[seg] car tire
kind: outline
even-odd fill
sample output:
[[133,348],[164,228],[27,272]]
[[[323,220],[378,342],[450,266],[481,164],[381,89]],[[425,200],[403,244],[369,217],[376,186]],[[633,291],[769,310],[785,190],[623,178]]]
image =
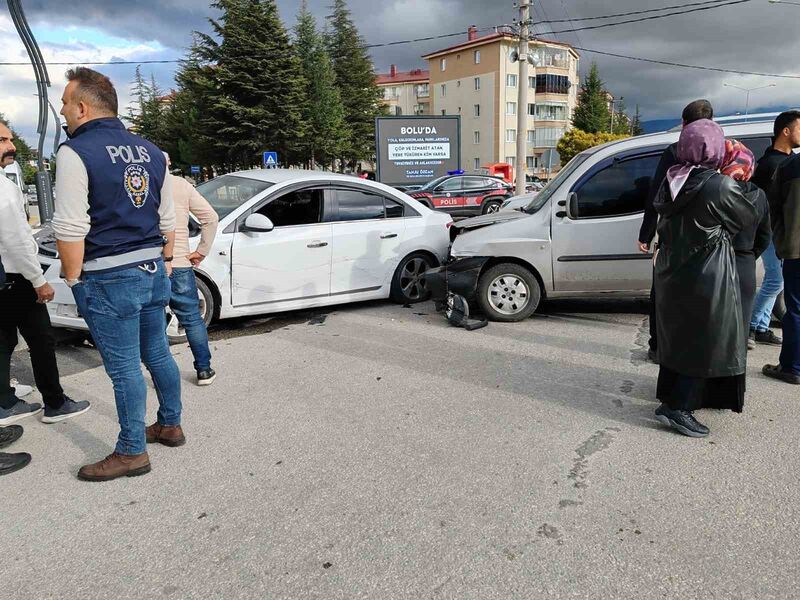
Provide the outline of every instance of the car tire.
[[492,199],[484,202],[481,213],[485,215],[485,214],[489,214],[499,212],[503,199]]
[[[477,303],[484,314],[489,320],[501,322],[517,322],[528,318],[538,309],[542,296],[542,289],[536,276],[527,268],[515,263],[502,263],[489,268],[480,276],[477,287]],[[524,301],[519,300],[524,297]]]
[[428,300],[431,294],[427,287],[425,276],[426,271],[437,266],[436,262],[430,255],[420,252],[415,252],[402,259],[394,273],[391,284],[390,299],[394,302],[401,304],[412,304]]
[[[207,283],[197,276],[196,281],[200,303],[200,311],[203,318],[204,324],[208,327],[213,319],[217,309],[215,297]],[[166,331],[168,340],[170,344],[179,344],[187,342],[187,337],[184,330],[179,324],[176,316],[167,307],[167,322]]]

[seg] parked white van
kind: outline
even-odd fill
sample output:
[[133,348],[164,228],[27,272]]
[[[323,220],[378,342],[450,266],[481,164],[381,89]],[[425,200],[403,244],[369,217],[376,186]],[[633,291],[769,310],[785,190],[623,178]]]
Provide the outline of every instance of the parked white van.
[[24,204],[26,215],[29,218],[30,217],[26,191],[26,188],[24,184],[24,175],[22,169],[18,162],[13,162],[13,163],[4,168],[5,169],[0,168],[0,174],[3,174],[19,188],[25,200]]
[[[428,272],[428,280],[435,297],[442,297],[443,288],[477,302],[489,320],[518,321],[529,317],[545,298],[604,296],[649,297],[652,278],[652,255],[640,253],[637,244],[647,194],[661,154],[668,145],[678,140],[680,132],[676,130],[630,138],[592,148],[577,155],[525,206],[515,211],[505,211],[464,220],[452,226],[451,263]],[[742,141],[759,159],[770,144],[775,115],[764,115],[760,121],[721,123],[727,136]]]

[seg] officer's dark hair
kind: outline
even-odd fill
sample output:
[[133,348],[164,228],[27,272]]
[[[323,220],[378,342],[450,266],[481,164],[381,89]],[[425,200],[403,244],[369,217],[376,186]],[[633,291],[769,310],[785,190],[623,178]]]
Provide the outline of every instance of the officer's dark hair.
[[97,109],[105,111],[117,117],[118,111],[118,97],[115,89],[110,79],[101,73],[85,67],[77,67],[67,71],[66,78],[69,82],[76,81],[78,85],[76,92],[79,96],[75,100],[83,101]]
[[800,119],[800,110],[791,110],[780,113],[774,122],[774,134],[775,138],[779,137],[785,128],[790,127],[796,120]]
[[682,115],[682,119],[685,125],[689,124],[702,119],[713,119],[713,108],[710,102],[704,99],[700,99],[692,102],[683,109]]

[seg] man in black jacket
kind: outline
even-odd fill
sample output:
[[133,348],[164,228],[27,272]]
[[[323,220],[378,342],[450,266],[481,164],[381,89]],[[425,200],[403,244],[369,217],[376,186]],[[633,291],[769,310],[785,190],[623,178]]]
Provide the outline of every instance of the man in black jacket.
[[[653,239],[655,235],[658,221],[658,214],[654,208],[653,203],[670,167],[677,164],[677,142],[665,148],[655,172],[646,202],[643,222],[639,232],[638,244],[639,250],[644,253],[650,252]],[[713,119],[713,108],[709,101],[701,99],[692,102],[683,109],[682,116],[682,125],[684,126],[702,119]],[[655,288],[654,284],[651,288],[650,309],[650,335],[648,356],[653,362],[657,362],[657,337],[655,303]]]

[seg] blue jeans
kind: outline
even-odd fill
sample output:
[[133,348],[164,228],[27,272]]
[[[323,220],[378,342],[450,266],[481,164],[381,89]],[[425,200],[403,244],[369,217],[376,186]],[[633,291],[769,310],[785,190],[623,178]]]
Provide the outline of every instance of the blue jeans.
[[776,255],[774,244],[772,242],[761,257],[763,261],[765,272],[764,280],[754,302],[750,325],[750,329],[765,333],[769,329],[772,313],[777,297],[783,289],[784,283],[781,260]]
[[192,268],[174,268],[171,278],[171,297],[169,305],[172,310],[185,330],[190,347],[194,357],[194,369],[198,371],[210,369],[211,365],[211,357],[206,326],[201,316],[197,286],[194,272]]
[[786,305],[786,313],[783,319],[783,343],[780,358],[780,364],[783,371],[800,375],[800,259],[784,259],[783,272],[785,283],[784,297]]
[[83,275],[83,281],[72,288],[77,305],[89,328],[103,360],[106,371],[113,383],[120,430],[115,452],[126,455],[134,455],[146,452],[145,419],[147,390],[141,367],[142,361],[151,374],[159,401],[158,422],[163,425],[179,425],[181,421],[181,395],[179,370],[170,352],[166,335],[165,310],[170,298],[170,285],[163,262],[159,260],[153,273],[135,267],[107,273],[87,273]]

